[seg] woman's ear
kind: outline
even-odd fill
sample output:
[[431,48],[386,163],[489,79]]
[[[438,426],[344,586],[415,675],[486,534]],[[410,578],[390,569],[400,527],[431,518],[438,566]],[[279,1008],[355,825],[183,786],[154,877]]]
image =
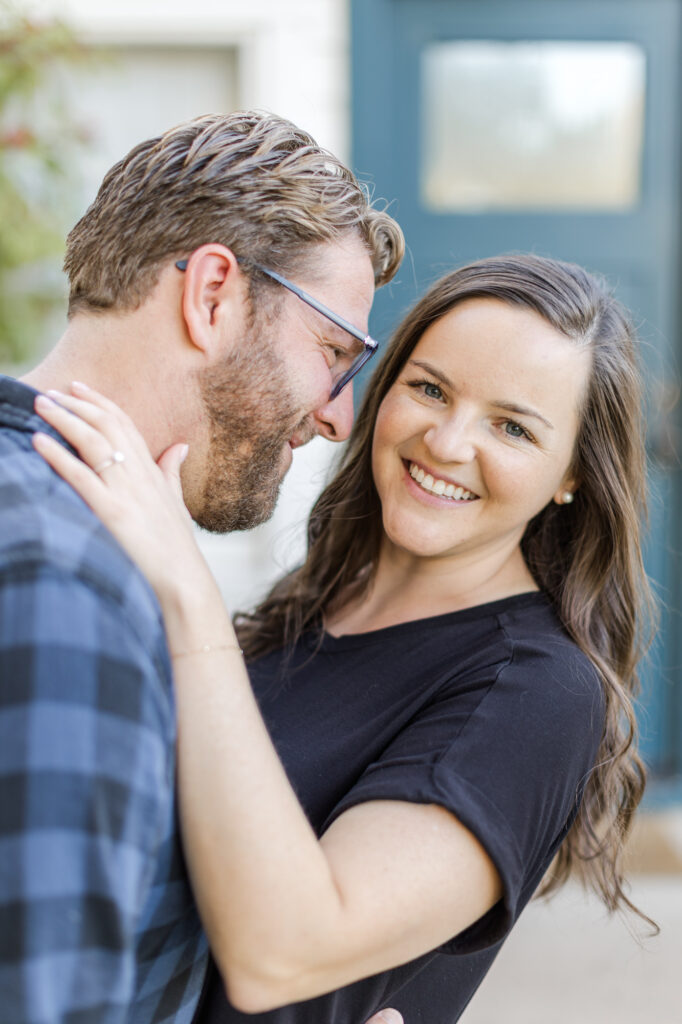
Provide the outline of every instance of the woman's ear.
[[246,293],[244,281],[235,255],[228,247],[215,243],[210,243],[197,248],[188,259],[184,273],[184,287],[181,302],[182,313],[191,343],[205,354],[210,355],[218,344],[223,344],[222,325],[228,315],[231,321],[242,312]]
[[558,505],[571,504],[573,501],[580,482],[573,478],[567,478],[562,484],[561,489],[557,491],[553,497],[553,501]]

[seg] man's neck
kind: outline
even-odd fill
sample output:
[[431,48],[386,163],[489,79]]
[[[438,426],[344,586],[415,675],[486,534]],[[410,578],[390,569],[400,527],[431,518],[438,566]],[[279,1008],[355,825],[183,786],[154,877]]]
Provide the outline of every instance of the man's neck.
[[[22,376],[21,381],[40,391],[55,390],[69,393],[72,380],[79,380],[116,402],[133,420],[155,458],[169,445],[180,439],[185,427],[184,421],[191,402],[190,388],[184,388],[184,403],[171,393],[174,382],[168,371],[170,358],[164,359],[154,351],[154,340],[144,330],[144,325],[132,317],[104,315],[74,316],[57,345],[35,368]],[[183,378],[180,372],[174,379]]]

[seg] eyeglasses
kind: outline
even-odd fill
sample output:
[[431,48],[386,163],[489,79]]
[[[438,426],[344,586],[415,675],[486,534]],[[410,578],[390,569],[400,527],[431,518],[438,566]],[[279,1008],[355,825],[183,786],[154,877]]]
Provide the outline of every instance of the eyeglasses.
[[[341,370],[340,374],[334,382],[330,394],[330,400],[335,399],[343,389],[369,361],[378,349],[378,342],[327,307],[302,289],[278,273],[254,262],[253,268],[272,279],[294,294],[301,300],[340,328],[362,343],[363,349],[352,361],[349,367],[345,370]],[[186,270],[188,263],[188,258],[176,261],[175,266],[182,271]]]

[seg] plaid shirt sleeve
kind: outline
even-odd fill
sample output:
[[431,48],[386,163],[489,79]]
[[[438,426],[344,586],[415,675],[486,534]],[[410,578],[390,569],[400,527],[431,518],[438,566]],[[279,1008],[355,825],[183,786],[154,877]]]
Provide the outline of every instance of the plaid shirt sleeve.
[[0,1017],[4,1024],[122,1024],[127,1020],[135,979],[135,933],[140,907],[148,894],[160,842],[172,813],[173,763],[173,722],[168,679],[162,679],[158,658],[139,637],[128,606],[86,576],[44,562],[25,560],[4,569],[0,578]]

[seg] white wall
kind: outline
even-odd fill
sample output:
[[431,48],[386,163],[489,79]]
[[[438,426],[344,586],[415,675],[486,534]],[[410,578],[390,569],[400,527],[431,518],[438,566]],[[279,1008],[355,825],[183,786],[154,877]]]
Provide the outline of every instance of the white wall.
[[344,159],[349,155],[349,33],[347,0],[34,0],[23,0],[26,7],[61,16],[89,40],[102,44],[229,47],[236,45],[240,51],[239,106],[270,109],[290,118],[312,132],[319,142]]
[[[210,111],[253,107],[275,111],[308,129],[321,144],[347,160],[349,147],[349,57],[347,0],[81,0],[23,0],[24,8],[62,17],[90,44],[111,50],[114,57],[97,70],[81,72],[75,78],[72,96],[95,137],[91,153],[83,162],[82,208],[89,203],[106,169],[138,141],[193,115]],[[248,534],[219,537],[200,535],[200,540],[230,607],[242,607],[254,600],[283,569],[297,562],[303,552],[303,523],[325,477],[334,446],[319,439],[295,453],[294,464],[283,487],[278,508],[271,522]]]

